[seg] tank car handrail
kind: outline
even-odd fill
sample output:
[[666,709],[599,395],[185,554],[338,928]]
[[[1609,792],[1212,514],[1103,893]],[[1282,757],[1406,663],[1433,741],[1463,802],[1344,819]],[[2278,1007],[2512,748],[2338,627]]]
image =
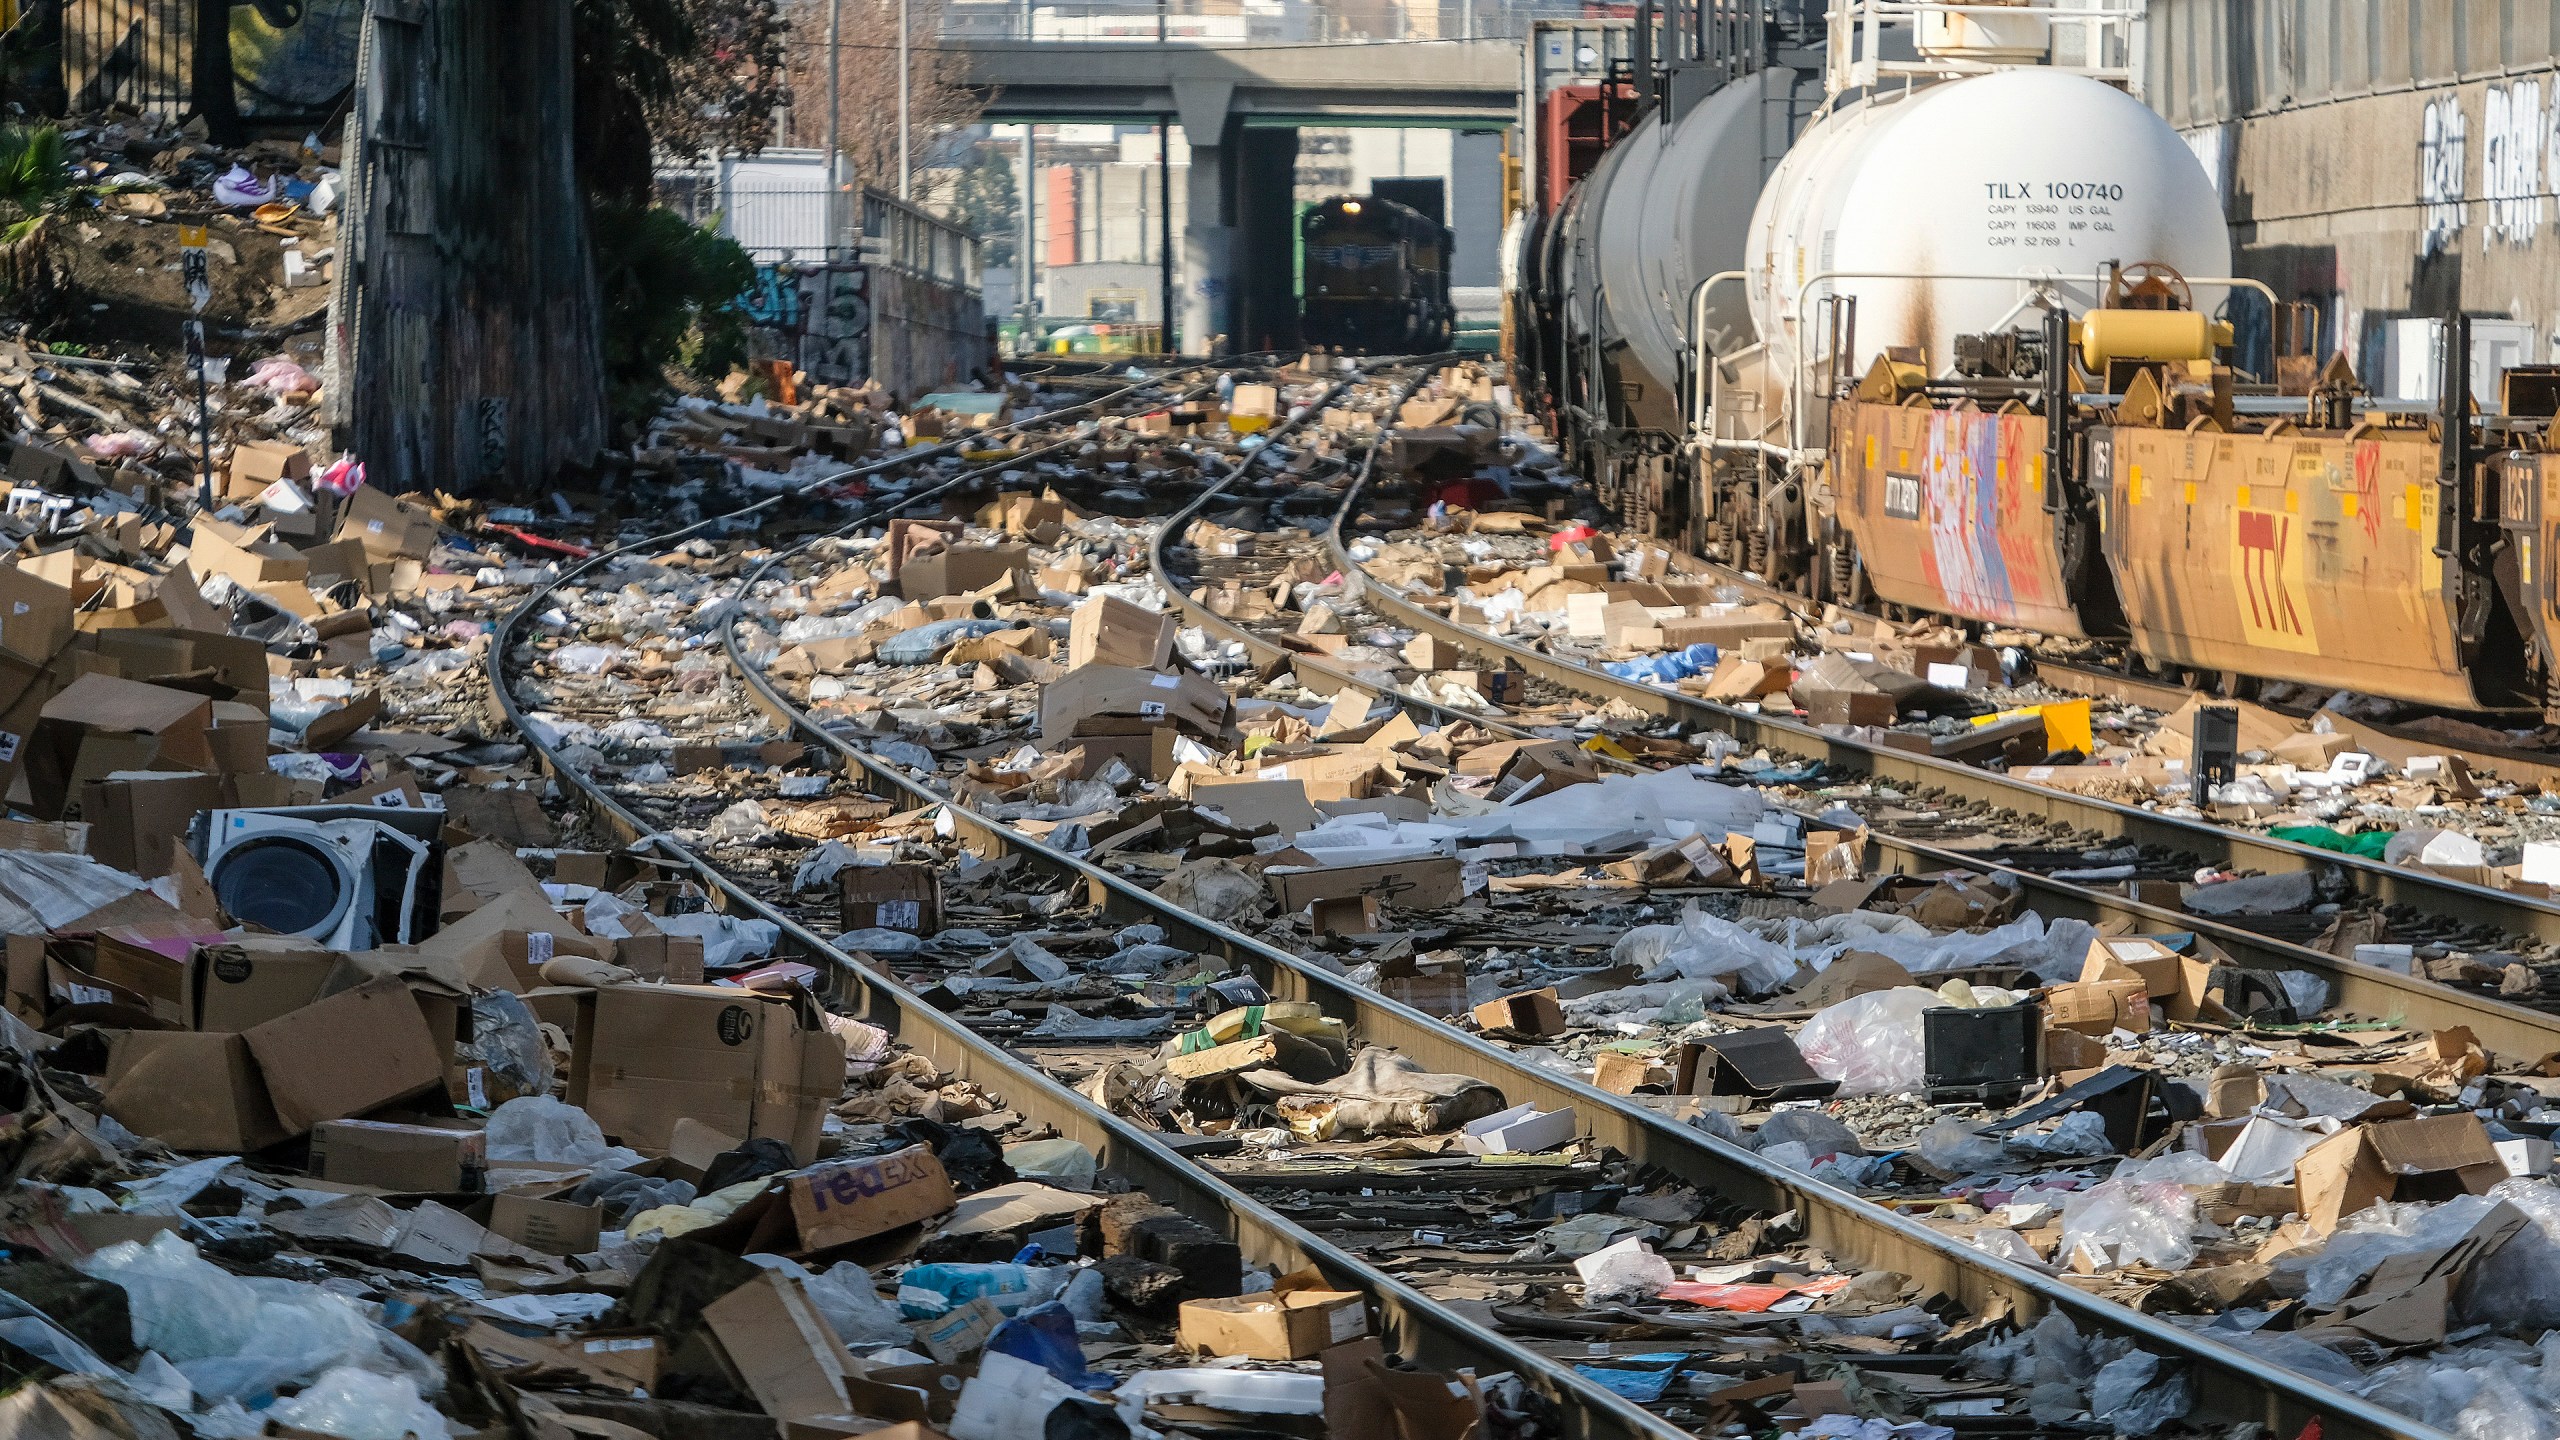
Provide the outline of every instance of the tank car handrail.
[[1710,274],[1693,288],[1690,309],[1690,337],[1692,349],[1692,393],[1690,407],[1691,427],[1693,434],[1708,423],[1707,410],[1709,391],[1707,380],[1709,358],[1705,349],[1705,296],[1710,289],[1720,284],[1741,282],[1748,279],[1748,270],[1732,269]]

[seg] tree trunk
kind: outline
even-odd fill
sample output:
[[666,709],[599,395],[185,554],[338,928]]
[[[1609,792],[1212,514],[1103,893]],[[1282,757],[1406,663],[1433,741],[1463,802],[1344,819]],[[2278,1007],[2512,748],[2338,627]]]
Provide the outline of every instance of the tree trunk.
[[333,309],[341,424],[374,485],[528,497],[552,487],[562,467],[591,461],[607,436],[597,293],[584,204],[574,162],[571,0],[371,0],[358,90],[358,152],[352,159],[344,279]]

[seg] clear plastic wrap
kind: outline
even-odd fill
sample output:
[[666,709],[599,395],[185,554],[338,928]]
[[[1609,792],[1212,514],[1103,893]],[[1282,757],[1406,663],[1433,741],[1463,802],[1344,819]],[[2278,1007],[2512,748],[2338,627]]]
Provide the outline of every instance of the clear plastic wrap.
[[1925,1083],[1922,1012],[1943,1002],[1934,991],[1912,987],[1899,987],[1854,997],[1826,1008],[1806,1022],[1797,1036],[1797,1047],[1816,1074],[1841,1082],[1840,1095],[1854,1096],[1915,1091]]
[[402,1368],[391,1350],[397,1339],[371,1322],[346,1298],[318,1287],[281,1279],[243,1279],[213,1265],[175,1232],[165,1232],[146,1245],[128,1241],[94,1253],[77,1263],[82,1271],[126,1290],[137,1345],[166,1357],[200,1395],[210,1399],[244,1398],[351,1363],[388,1373]]
[[277,1422],[302,1430],[354,1440],[452,1440],[447,1420],[421,1397],[415,1384],[405,1377],[384,1376],[349,1366],[332,1369],[300,1394],[277,1403],[269,1412]]
[[602,1130],[584,1110],[553,1098],[527,1096],[499,1106],[490,1116],[484,1134],[487,1157],[493,1166],[506,1161],[530,1161],[627,1170],[643,1160],[636,1151],[607,1144]]
[[2102,1270],[2138,1263],[2169,1271],[2183,1270],[2198,1254],[2194,1238],[2196,1210],[2193,1194],[2182,1184],[2164,1181],[2140,1183],[2112,1178],[2065,1201],[2059,1261],[2084,1253],[2094,1268]]
[[2090,1383],[2089,1407],[2092,1418],[2111,1427],[2117,1436],[2144,1436],[2185,1415],[2191,1403],[2191,1389],[2185,1372],[2173,1370],[2164,1375],[2159,1357],[2138,1348],[2100,1367]]
[[505,991],[494,991],[471,997],[471,1039],[456,1045],[456,1059],[475,1071],[472,1090],[474,1102],[497,1107],[520,1098],[547,1096],[552,1089],[554,1076],[552,1058],[537,1018],[521,996]]

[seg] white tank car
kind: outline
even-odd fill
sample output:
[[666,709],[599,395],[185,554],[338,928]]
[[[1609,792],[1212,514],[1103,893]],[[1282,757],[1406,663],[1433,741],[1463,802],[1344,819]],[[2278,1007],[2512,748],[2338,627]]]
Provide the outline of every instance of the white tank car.
[[[2024,292],[2016,282],[1950,279],[1959,274],[2051,273],[2074,314],[2098,302],[2094,276],[2108,263],[2165,262],[2187,276],[2230,274],[2229,242],[2220,202],[2199,161],[2164,120],[2121,90],[2082,75],[2027,68],[1950,81],[1845,104],[1807,129],[1764,186],[1752,220],[1747,260],[1749,309],[1776,377],[1793,375],[1800,359],[1819,359],[1827,339],[1800,335],[1799,325],[1826,326],[1824,295],[1855,296],[1855,338],[1841,371],[1860,372],[1889,346],[1917,346],[1934,373],[1947,369],[1956,335],[2036,323],[2033,312],[2010,313]],[[1801,292],[1806,281],[1823,272],[1924,274],[1932,279],[1840,278]],[[2211,312],[2223,292],[2199,287],[2194,302]]]

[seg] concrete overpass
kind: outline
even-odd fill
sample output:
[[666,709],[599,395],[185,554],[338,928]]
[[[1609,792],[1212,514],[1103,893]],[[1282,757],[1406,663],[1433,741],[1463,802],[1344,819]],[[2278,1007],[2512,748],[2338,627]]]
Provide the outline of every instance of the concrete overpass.
[[1382,123],[1437,127],[1504,126],[1517,119],[1523,47],[1517,39],[1386,41],[1286,44],[1127,43],[951,37],[942,43],[966,57],[966,84],[991,95],[984,119],[999,123],[1139,122],[1177,116],[1197,148],[1202,130],[1218,115],[1244,125],[1286,127]]
[[1524,51],[1517,38],[1317,43],[1092,42],[946,35],[941,44],[967,58],[964,83],[988,96],[983,119],[995,123],[1179,123],[1190,149],[1179,331],[1184,351],[1205,354],[1213,337],[1265,334],[1273,307],[1285,304],[1297,127],[1364,125],[1494,129],[1517,123]]

